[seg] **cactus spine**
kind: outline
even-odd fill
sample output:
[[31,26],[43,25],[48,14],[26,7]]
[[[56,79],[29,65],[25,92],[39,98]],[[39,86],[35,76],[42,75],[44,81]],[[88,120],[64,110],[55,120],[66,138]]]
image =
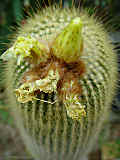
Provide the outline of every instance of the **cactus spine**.
[[27,20],[25,25],[19,28],[16,39],[11,48],[6,51],[2,56],[3,59],[8,60],[8,68],[6,73],[7,77],[7,82],[9,90],[7,90],[10,103],[16,118],[16,122],[28,149],[36,159],[76,159],[82,158],[83,155],[88,153],[95,138],[98,134],[104,121],[106,118],[115,92],[117,77],[117,58],[110,40],[102,25],[96,21],[94,17],[89,17],[86,12],[81,12],[75,8],[71,9],[61,9],[58,7],[49,7],[34,15],[34,17]]

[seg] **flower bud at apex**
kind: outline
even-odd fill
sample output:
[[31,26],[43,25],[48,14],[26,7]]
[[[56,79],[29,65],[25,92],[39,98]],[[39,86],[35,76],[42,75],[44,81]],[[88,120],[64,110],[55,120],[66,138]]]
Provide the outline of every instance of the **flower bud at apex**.
[[53,53],[56,57],[61,59],[68,63],[73,62],[74,62],[78,61],[81,55],[82,55],[83,47],[83,42],[82,31],[83,25],[81,20],[80,17],[76,17],[76,18],[72,20],[68,26],[66,26],[63,30],[57,37],[53,43],[52,49]]

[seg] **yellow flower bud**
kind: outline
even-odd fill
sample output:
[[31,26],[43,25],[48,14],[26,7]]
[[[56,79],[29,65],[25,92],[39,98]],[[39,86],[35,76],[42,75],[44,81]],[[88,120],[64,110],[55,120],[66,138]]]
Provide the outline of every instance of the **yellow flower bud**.
[[80,17],[76,17],[78,18],[73,19],[68,26],[65,27],[63,31],[59,34],[53,43],[52,49],[53,53],[56,57],[61,59],[68,63],[70,62],[74,62],[78,61],[78,60],[82,54],[83,48],[83,42],[82,31],[83,25],[81,20]]

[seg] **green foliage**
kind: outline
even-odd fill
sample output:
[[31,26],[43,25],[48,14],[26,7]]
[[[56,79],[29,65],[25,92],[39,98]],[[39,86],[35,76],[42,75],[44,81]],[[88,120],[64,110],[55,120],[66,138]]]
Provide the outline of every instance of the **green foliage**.
[[16,22],[20,22],[21,21],[23,17],[23,13],[21,0],[13,0],[13,11]]
[[0,123],[6,123],[10,125],[14,122],[13,121],[12,117],[11,117],[9,112],[7,111],[5,107],[2,107],[1,106],[4,106],[2,105],[4,104],[1,105],[1,100],[0,103],[0,119]]

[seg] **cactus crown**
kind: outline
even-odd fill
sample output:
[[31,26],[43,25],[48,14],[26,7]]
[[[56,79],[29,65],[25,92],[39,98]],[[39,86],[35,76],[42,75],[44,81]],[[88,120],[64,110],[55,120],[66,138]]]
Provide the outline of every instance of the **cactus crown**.
[[[58,34],[57,38],[53,39],[50,45],[46,40],[46,44],[35,38],[31,35],[23,36],[18,36],[18,37],[13,46],[4,53],[3,56],[5,58],[11,57],[11,55],[17,59],[17,64],[18,66],[25,60],[34,65],[29,72],[25,72],[23,77],[22,84],[19,88],[15,90],[16,95],[18,98],[18,102],[25,103],[29,101],[37,100],[36,95],[37,93],[42,91],[46,93],[50,93],[54,92],[58,94],[58,95],[65,105],[67,110],[68,115],[73,118],[80,120],[82,115],[86,116],[85,107],[79,102],[79,98],[81,94],[81,89],[80,85],[78,81],[81,76],[85,71],[85,67],[84,63],[80,59],[81,55],[83,51],[82,25],[82,20],[78,17],[73,19],[72,19],[70,23],[63,29],[63,31]],[[73,72],[72,69],[76,68],[76,64],[80,67],[76,69],[77,74]],[[42,72],[46,71],[47,66],[47,74],[44,76]],[[69,88],[71,93],[66,89]],[[44,70],[40,70],[42,66]],[[63,83],[64,81],[65,79],[65,83]]]

